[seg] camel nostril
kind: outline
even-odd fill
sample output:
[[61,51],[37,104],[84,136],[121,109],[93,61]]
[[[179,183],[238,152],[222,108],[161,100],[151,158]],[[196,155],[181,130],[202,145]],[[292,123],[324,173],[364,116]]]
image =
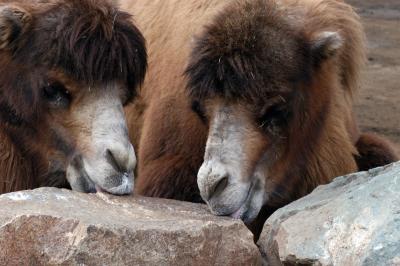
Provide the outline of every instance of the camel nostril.
[[125,172],[129,173],[133,171],[135,167],[136,163],[136,159],[132,145],[128,146],[130,147],[125,147],[121,145],[115,145],[117,146],[111,149],[106,149],[105,154],[106,159],[111,166],[118,172],[121,173],[125,173]]
[[110,149],[106,149],[105,154],[106,159],[108,162],[117,172],[122,173],[132,173],[136,166],[136,161],[135,150],[134,150],[132,145],[130,143],[128,146],[120,145],[114,145],[116,146]]
[[117,159],[113,152],[109,149],[107,149],[106,152],[106,157],[108,162],[112,165],[115,170],[119,172],[123,172],[124,170],[124,168],[121,161],[117,160]]
[[212,186],[210,189],[209,198],[217,196],[223,192],[228,185],[229,181],[228,176],[226,175],[216,180],[216,181]]

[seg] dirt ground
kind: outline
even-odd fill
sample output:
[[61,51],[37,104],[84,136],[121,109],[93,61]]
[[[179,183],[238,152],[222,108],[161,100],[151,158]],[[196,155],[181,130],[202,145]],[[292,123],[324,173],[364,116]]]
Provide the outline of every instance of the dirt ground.
[[359,95],[356,104],[356,110],[360,126],[363,131],[370,131],[378,133],[385,136],[396,143],[396,149],[400,154],[400,0],[347,0],[347,2],[353,5],[361,16],[367,34],[368,44],[368,64],[366,68],[363,72],[363,80]]

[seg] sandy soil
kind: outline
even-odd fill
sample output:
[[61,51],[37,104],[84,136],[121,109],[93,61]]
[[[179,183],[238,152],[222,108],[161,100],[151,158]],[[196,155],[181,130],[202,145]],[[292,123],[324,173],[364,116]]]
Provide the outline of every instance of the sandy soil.
[[360,126],[362,130],[375,132],[384,135],[395,143],[397,151],[400,153],[400,0],[347,0],[347,2],[353,5],[361,16],[367,34],[368,44],[368,64],[366,68],[363,72],[363,82],[356,105],[356,110]]

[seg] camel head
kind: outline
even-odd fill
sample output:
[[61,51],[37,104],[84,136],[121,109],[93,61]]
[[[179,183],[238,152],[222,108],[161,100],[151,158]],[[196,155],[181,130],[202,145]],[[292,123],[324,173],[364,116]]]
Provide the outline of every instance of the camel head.
[[192,108],[208,128],[208,138],[205,150],[204,161],[198,173],[197,180],[201,195],[214,214],[239,218],[249,223],[253,221],[264,206],[278,207],[293,200],[294,187],[299,191],[304,190],[295,186],[300,183],[299,178],[303,175],[304,166],[307,159],[304,151],[312,145],[324,128],[324,119],[329,101],[329,86],[315,86],[317,77],[327,63],[332,62],[342,45],[342,37],[336,32],[320,31],[311,36],[287,20],[291,17],[273,5],[267,6],[272,1],[244,1],[243,5],[234,5],[226,10],[199,36],[193,50],[187,71],[189,80],[188,93],[193,103]]
[[147,59],[144,38],[132,22],[131,17],[114,6],[113,1],[71,0],[56,0],[52,1],[16,1],[0,4],[0,124],[2,128],[26,158],[31,158],[39,172],[37,179],[38,185],[61,185],[66,179],[73,190],[84,192],[106,191],[113,194],[130,194],[133,190],[133,175],[136,162],[135,152],[129,140],[123,107],[133,99],[137,88],[143,80],[147,64]]

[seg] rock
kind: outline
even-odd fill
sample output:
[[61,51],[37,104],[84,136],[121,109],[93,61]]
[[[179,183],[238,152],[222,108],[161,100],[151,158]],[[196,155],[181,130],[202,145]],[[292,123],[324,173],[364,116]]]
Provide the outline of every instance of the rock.
[[117,197],[106,194],[85,194],[51,188],[42,188],[37,190],[12,193],[0,196],[0,265],[171,265],[255,265],[260,263],[260,253],[253,241],[253,237],[241,221],[218,217],[211,215],[206,206],[182,202],[145,198]]
[[400,265],[400,162],[381,168],[337,178],[330,184],[318,187],[313,193],[277,211],[267,221],[258,243],[267,265],[372,265]]

